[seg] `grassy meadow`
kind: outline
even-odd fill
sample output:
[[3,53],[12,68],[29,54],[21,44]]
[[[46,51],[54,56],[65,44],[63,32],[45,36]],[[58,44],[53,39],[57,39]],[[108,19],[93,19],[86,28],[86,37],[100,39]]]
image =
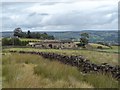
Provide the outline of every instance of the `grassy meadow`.
[[20,38],[21,41],[26,41],[37,42],[42,41],[39,39],[34,39],[30,38],[32,39],[26,38]]
[[118,82],[109,75],[95,74],[83,74],[75,67],[74,67],[60,63],[60,62],[53,60],[46,59],[41,57],[42,56],[26,54],[12,53],[7,52],[3,54],[2,64],[3,66],[3,74],[2,72],[3,79],[2,77],[3,83],[3,88],[44,88],[42,87],[47,88],[117,88],[118,86]]
[[[113,78],[109,75],[106,75],[98,73],[94,73],[84,74],[79,71],[76,67],[69,66],[55,60],[46,59],[40,56],[36,55],[24,54],[14,53],[10,53],[9,50],[13,50],[20,51],[20,50],[25,51],[47,52],[52,52],[60,54],[69,55],[82,55],[89,60],[94,63],[100,64],[105,62],[110,64],[113,65],[118,65],[118,55],[120,54],[115,53],[111,53],[101,52],[89,50],[81,50],[83,49],[78,50],[56,49],[49,49],[29,48],[19,48],[15,47],[17,48],[9,48],[3,49],[2,70],[3,71],[2,76],[2,84],[3,88],[118,88],[118,81]],[[116,50],[119,48],[113,46],[114,50]]]
[[106,62],[104,63],[108,63],[112,65],[118,65],[118,55],[120,54],[114,53],[108,53],[95,51],[83,50],[69,50],[65,49],[67,50],[63,49],[65,50],[57,49],[43,49],[29,48],[9,48],[4,50],[6,53],[8,50],[12,50],[21,51],[19,50],[28,51],[34,51],[47,52],[51,52],[67,55],[82,55],[86,58],[90,60],[91,62],[99,64],[102,63]]
[[100,44],[94,43],[90,43],[91,46],[95,49],[97,49],[98,46],[100,46],[104,49],[110,49],[110,47]]
[[106,48],[102,50],[99,51],[103,51],[111,53],[119,53],[120,55],[119,47],[120,49],[120,46],[112,46],[112,49],[108,49]]
[[[104,45],[94,43],[90,43],[91,47],[92,46],[94,50],[103,52],[112,53],[120,53],[120,51],[118,50],[120,47],[120,46],[113,46],[109,47]],[[98,46],[101,46],[103,48],[101,49],[97,49]]]
[[[120,55],[120,51],[118,50],[120,47],[120,46],[113,46],[109,47],[101,44],[93,43],[89,43],[89,44],[93,49],[95,51],[105,52],[110,53],[119,53]],[[98,49],[98,46],[102,47],[102,49]],[[80,42],[75,42],[77,44]]]

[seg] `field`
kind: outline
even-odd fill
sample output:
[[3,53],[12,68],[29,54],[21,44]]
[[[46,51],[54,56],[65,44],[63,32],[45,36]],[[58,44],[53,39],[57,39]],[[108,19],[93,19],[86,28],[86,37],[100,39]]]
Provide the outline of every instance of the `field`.
[[[40,56],[36,55],[24,54],[14,53],[10,53],[7,51],[12,50],[21,51],[19,50],[25,51],[48,52],[52,52],[67,55],[82,55],[86,58],[95,63],[100,64],[105,62],[110,64],[111,65],[118,65],[118,55],[120,54],[114,53],[108,53],[95,51],[85,50],[80,50],[54,49],[47,49],[29,48],[5,48],[7,49],[3,49],[3,60],[2,58],[3,72],[2,74],[3,78],[2,79],[4,88],[43,88],[41,87],[48,88],[115,88],[119,87],[118,85],[118,81],[115,79],[110,76],[112,75],[106,75],[98,73],[99,74],[95,73],[84,74],[79,71],[76,67],[69,66],[55,60],[46,59]],[[117,50],[117,49],[115,46],[114,48]]]
[[100,46],[104,49],[110,49],[110,47],[103,45],[94,43],[90,43],[91,46],[95,49],[97,49],[98,46]]
[[46,59],[41,57],[37,55],[21,54],[16,53],[12,54],[7,52],[5,54],[4,52],[2,64],[3,66],[3,87],[6,88],[43,88],[41,87],[48,88],[97,88],[117,88],[118,86],[118,82],[109,75],[95,74],[83,74],[75,67],[74,67],[60,63],[60,62],[53,60]]
[[[36,39],[28,38],[20,38],[19,37],[20,41],[24,41],[33,42],[37,42],[42,41],[40,39]],[[6,38],[9,40],[11,38]],[[1,38],[0,38],[1,41],[3,39]]]
[[23,2],[22,0],[22,3],[18,0],[10,2],[12,0],[0,0],[3,2],[1,6],[2,11],[1,14],[4,17],[0,17],[1,21],[3,22],[1,26],[0,49],[1,50],[0,55],[0,68],[0,88],[6,89],[24,89],[28,88],[32,89],[36,88],[37,89],[48,88],[56,89],[61,88],[81,89],[90,88],[94,90],[99,89],[104,90],[108,89],[116,90],[120,90],[120,61],[119,57],[120,53],[119,48],[120,48],[118,28],[117,29],[116,24],[118,26],[118,15],[117,17],[119,5],[118,4],[118,0],[101,0],[99,3],[98,0],[58,0],[60,1],[54,0],[41,0],[41,2],[35,0],[31,4],[31,0]]
[[34,39],[24,38],[20,38],[21,41],[28,41],[35,42],[39,42],[41,40],[39,39]]
[[90,60],[92,62],[100,64],[98,63],[104,63],[104,62],[108,63],[112,65],[118,65],[118,54],[114,53],[107,53],[95,51],[83,50],[68,50],[54,49],[42,49],[28,48],[8,48],[10,49],[6,49],[3,51],[14,50],[21,51],[19,50],[28,51],[34,51],[47,52],[51,52],[67,55],[82,55],[86,58]]
[[[103,45],[95,43],[89,43],[89,45],[90,45],[95,49],[97,49],[98,46],[100,46],[104,49],[110,49],[110,47]],[[81,42],[75,42],[77,44]]]
[[119,49],[120,47],[120,46],[112,46],[112,49],[106,49],[100,50],[98,51],[103,51],[111,53],[120,53]]
[[[98,51],[111,53],[120,53],[120,51],[118,50],[120,47],[120,46],[111,46],[111,48],[107,46],[95,43],[89,43],[89,44],[93,49],[94,51]],[[99,49],[96,47],[101,46],[102,48],[103,49]],[[80,42],[75,42],[77,44]]]
[[[90,44],[95,50],[96,48],[98,52],[99,51],[102,51],[110,53],[120,53],[120,51],[118,50],[120,46],[111,46],[111,48],[107,46],[99,44],[91,43]],[[100,47],[101,45],[102,49],[97,49],[97,48],[99,45]]]

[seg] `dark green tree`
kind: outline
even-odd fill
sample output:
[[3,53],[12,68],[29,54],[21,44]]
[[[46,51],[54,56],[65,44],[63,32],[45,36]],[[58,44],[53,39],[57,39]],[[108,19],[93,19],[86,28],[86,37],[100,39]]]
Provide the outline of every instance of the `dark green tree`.
[[81,33],[80,36],[81,36],[80,41],[80,46],[86,47],[84,46],[87,45],[89,40],[89,34],[87,33]]
[[31,38],[31,33],[29,29],[27,33],[27,38]]
[[14,32],[14,36],[16,36],[22,38],[31,38],[44,39],[54,39],[54,36],[50,35],[48,35],[45,31],[44,33],[34,32],[30,32],[30,30],[27,31],[29,32],[22,32],[21,28],[15,28]]

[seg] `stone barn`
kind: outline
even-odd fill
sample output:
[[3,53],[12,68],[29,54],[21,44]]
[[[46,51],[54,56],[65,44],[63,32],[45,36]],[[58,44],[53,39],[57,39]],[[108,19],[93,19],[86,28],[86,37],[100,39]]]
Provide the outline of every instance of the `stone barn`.
[[73,41],[65,40],[60,40],[62,41],[58,40],[44,40],[44,41],[33,43],[29,43],[29,45],[33,47],[46,48],[50,48],[61,49],[59,48],[63,49],[66,48],[64,49],[77,48],[76,42],[75,44]]

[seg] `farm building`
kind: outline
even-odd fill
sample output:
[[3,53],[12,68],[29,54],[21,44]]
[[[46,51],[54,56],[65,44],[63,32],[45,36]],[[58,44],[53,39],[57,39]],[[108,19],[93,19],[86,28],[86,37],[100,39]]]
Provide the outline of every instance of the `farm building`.
[[77,48],[76,42],[75,44],[73,41],[65,40],[60,40],[62,41],[58,40],[45,40],[43,41],[42,41],[34,43],[29,43],[29,45],[33,47],[46,48],[53,48],[57,49],[62,48],[60,49],[65,48],[67,49],[68,47],[68,49],[71,48]]

